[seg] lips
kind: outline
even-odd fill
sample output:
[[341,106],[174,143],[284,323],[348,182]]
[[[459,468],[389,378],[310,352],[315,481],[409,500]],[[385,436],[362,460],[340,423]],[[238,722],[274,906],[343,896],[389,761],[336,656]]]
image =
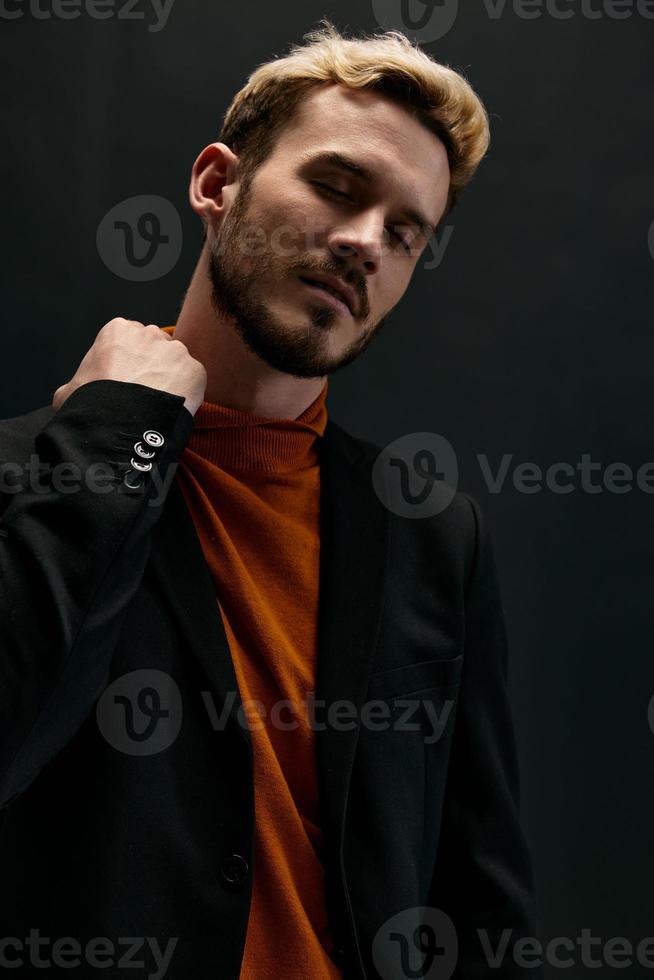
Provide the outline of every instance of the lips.
[[308,284],[316,286],[324,290],[332,295],[345,305],[354,317],[357,305],[356,295],[352,289],[334,277],[302,276],[299,278]]

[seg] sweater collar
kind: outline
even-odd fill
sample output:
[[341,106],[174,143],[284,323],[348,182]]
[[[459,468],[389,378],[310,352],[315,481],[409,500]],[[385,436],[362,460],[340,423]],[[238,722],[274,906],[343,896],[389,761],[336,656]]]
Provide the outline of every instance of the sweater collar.
[[[297,419],[269,418],[203,400],[194,417],[194,426],[185,448],[223,469],[234,471],[287,472],[308,468],[318,462],[318,441],[324,434],[328,416],[326,402],[328,383],[327,379],[321,392]],[[173,335],[174,326],[161,328]]]

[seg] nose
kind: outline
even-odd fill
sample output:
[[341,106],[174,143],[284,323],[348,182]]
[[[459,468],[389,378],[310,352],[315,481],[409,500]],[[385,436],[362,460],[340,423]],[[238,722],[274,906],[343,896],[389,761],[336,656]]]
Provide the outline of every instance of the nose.
[[331,232],[328,238],[328,245],[333,254],[343,257],[355,255],[363,273],[369,275],[379,271],[384,243],[384,228],[380,220],[371,213],[354,218],[350,218],[346,224],[340,225]]

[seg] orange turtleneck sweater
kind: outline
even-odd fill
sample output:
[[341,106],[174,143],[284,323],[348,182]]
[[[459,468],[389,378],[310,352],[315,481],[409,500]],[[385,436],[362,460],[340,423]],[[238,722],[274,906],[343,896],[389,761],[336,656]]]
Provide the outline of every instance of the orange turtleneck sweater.
[[[314,732],[306,712],[306,697],[315,690],[320,546],[320,474],[317,445],[327,423],[326,384],[317,399],[295,420],[271,419],[204,401],[196,413],[194,427],[181,458],[176,477],[189,507],[213,580],[253,744],[255,804],[255,830],[252,899],[240,980],[339,980],[341,973],[328,954],[333,948],[325,903]],[[261,718],[247,707],[256,700],[265,706]],[[172,335],[175,327],[162,328]]]

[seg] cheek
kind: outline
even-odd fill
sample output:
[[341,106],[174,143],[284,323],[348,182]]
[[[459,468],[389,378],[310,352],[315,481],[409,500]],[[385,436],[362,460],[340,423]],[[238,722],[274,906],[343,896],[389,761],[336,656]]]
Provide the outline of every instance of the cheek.
[[329,253],[328,243],[330,239],[330,235],[337,223],[333,213],[326,204],[316,199],[310,199],[297,202],[288,218],[297,230],[297,239],[299,247],[304,253],[327,257]]
[[306,247],[304,238],[298,230],[297,222],[286,213],[279,215],[277,220],[272,224],[269,239],[269,246],[273,262],[284,267],[292,266],[302,261],[306,254]]
[[295,193],[288,194],[282,199],[277,197],[267,210],[271,244],[280,241],[286,246],[287,258],[292,258],[290,247],[294,247],[295,260],[302,263],[309,254],[314,257],[327,254],[327,244],[331,233],[338,224],[338,216],[330,204],[303,188]]
[[373,304],[375,311],[384,315],[392,310],[400,301],[404,295],[412,277],[403,269],[393,267],[400,265],[399,260],[394,260],[390,257],[377,278]]
[[278,260],[286,263],[302,260],[311,249],[311,228],[320,227],[307,202],[293,198],[276,196],[261,214],[261,224],[265,232],[266,243],[274,260]]

